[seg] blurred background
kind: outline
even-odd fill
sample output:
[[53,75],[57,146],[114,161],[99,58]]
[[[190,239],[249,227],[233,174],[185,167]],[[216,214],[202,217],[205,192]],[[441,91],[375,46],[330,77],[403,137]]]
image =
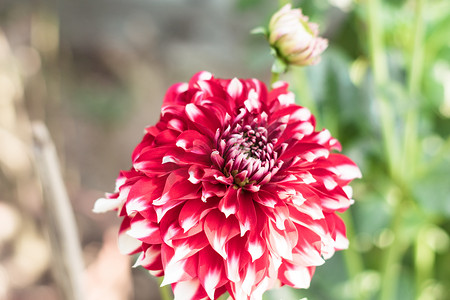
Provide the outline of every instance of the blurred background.
[[[55,226],[49,214],[55,207],[43,196],[46,191],[39,153],[41,145],[34,140],[32,132],[38,122],[44,122],[55,145],[64,182],[75,216],[78,238],[84,266],[84,299],[115,299],[160,300],[158,282],[141,268],[131,269],[132,259],[117,253],[116,236],[120,222],[114,213],[96,215],[91,212],[95,200],[114,189],[114,181],[120,169],[129,169],[131,152],[143,136],[143,127],[156,123],[165,90],[174,83],[188,80],[196,71],[207,70],[221,78],[254,77],[269,83],[272,58],[264,37],[249,35],[251,29],[266,24],[279,5],[276,1],[241,0],[228,1],[212,0],[137,0],[119,1],[115,0],[79,1],[1,0],[0,5],[0,298],[13,300],[66,299],[58,275],[58,249],[54,244]],[[308,107],[317,114],[319,127],[327,127],[341,142],[345,153],[360,166],[364,178],[353,183],[355,203],[345,215],[351,247],[337,254],[317,270],[310,289],[298,290],[283,288],[265,293],[265,299],[298,299],[306,297],[310,300],[383,299],[450,300],[450,30],[450,4],[444,0],[329,0],[325,1],[293,1],[311,20],[320,24],[320,30],[330,43],[319,65],[295,71],[283,78],[291,82],[299,103]]]

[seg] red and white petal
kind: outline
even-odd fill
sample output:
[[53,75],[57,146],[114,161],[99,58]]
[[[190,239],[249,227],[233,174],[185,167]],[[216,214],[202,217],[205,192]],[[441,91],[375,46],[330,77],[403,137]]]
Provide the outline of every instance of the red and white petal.
[[147,269],[149,270],[156,271],[162,271],[161,250],[161,246],[159,245],[152,245],[145,250],[145,252],[141,252],[141,253],[133,266],[133,267],[142,266]]
[[186,232],[193,227],[198,224],[203,214],[207,214],[211,210],[212,210],[215,204],[211,202],[206,202],[206,203],[199,199],[193,199],[186,201],[181,210],[179,214],[178,219],[179,225],[183,228],[184,232]]
[[242,83],[239,79],[235,78],[233,78],[227,87],[227,93],[234,99],[240,98],[243,92],[243,87]]
[[172,245],[174,249],[174,255],[171,260],[171,262],[176,262],[189,257],[195,254],[200,251],[208,245],[209,245],[208,241],[203,233],[200,233],[190,237],[183,239],[176,239],[172,241]]
[[213,75],[209,72],[205,71],[200,71],[195,74],[192,77],[189,82],[189,86],[190,88],[194,88],[198,81],[204,81],[211,80],[213,79]]
[[277,228],[281,230],[285,230],[285,223],[289,218],[289,212],[288,207],[284,204],[280,202],[280,204],[276,205],[273,209],[269,209],[265,207],[262,207],[262,209],[267,216],[276,224]]
[[281,157],[283,159],[288,159],[295,156],[305,160],[309,162],[312,162],[321,158],[327,158],[329,154],[329,150],[323,146],[319,145],[320,144],[312,143],[299,142],[294,145],[286,149],[286,150]]
[[297,245],[293,249],[293,255],[292,262],[297,265],[308,266],[317,266],[321,265],[325,262],[321,255],[321,239],[318,235],[307,229],[297,225],[297,229],[299,233],[298,241]]
[[253,292],[257,285],[263,280],[267,273],[267,268],[269,263],[267,254],[259,259],[254,262],[244,265],[242,269],[243,277],[241,288],[250,299]]
[[181,169],[171,173],[167,178],[165,184],[163,192],[161,197],[153,201],[153,205],[160,206],[167,203],[168,201],[192,199],[197,197],[200,187],[201,186],[193,184],[188,180],[189,176],[187,170]]
[[257,233],[253,233],[249,234],[248,241],[247,239],[246,249],[250,255],[252,259],[252,261],[254,261],[262,256],[265,251],[267,247],[266,245],[266,241],[260,236],[260,232],[255,232]]
[[218,207],[220,211],[224,213],[227,218],[232,214],[235,214],[239,209],[239,205],[237,199],[237,189],[235,189],[233,185],[227,189],[227,190],[225,194],[219,203]]
[[211,152],[211,140],[204,135],[197,131],[193,130],[187,130],[182,133],[177,137],[176,142],[176,146],[181,148],[188,152],[192,152],[198,154],[209,155]]
[[274,206],[279,202],[278,197],[273,194],[269,192],[264,190],[260,190],[259,192],[254,194],[253,196],[253,200],[262,205],[270,208],[274,208]]
[[125,218],[121,225],[120,229],[119,230],[118,242],[118,246],[120,253],[124,254],[128,254],[130,255],[139,252],[141,248],[142,244],[142,242],[135,238],[127,234],[127,232],[130,228],[129,218]]
[[224,185],[220,183],[211,183],[207,181],[203,181],[202,184],[202,201],[207,202],[208,198],[215,197],[223,197],[227,191],[227,187]]
[[200,106],[191,103],[186,105],[185,112],[190,121],[194,124],[199,131],[205,133],[210,138],[214,137],[215,132],[218,127],[219,129],[220,123],[215,116],[208,115],[204,112]]
[[118,198],[113,199],[103,198],[98,198],[94,205],[93,212],[96,213],[104,213],[108,211],[115,210],[117,210],[122,204],[123,200]]
[[205,174],[204,168],[200,166],[196,165],[193,165],[189,167],[188,172],[189,176],[188,181],[192,183],[193,184],[199,184]]
[[253,226],[257,223],[257,217],[254,204],[251,193],[247,192],[242,189],[238,189],[237,198],[239,205],[239,209],[236,213],[236,218],[238,219],[240,228],[241,236],[243,236],[247,231],[251,230]]
[[248,96],[247,100],[244,101],[244,104],[248,112],[249,111],[251,113],[257,113],[260,111],[261,107],[261,103],[259,100],[259,96],[257,92],[255,90],[251,89],[248,94]]
[[127,232],[128,235],[139,240],[148,244],[160,244],[162,241],[158,224],[144,218],[139,214],[131,219],[130,224],[130,228]]
[[328,229],[327,224],[325,218],[317,219],[310,215],[306,213],[299,210],[298,207],[292,205],[288,205],[289,211],[290,220],[295,223],[303,226],[307,228],[323,238],[327,235]]
[[343,212],[348,209],[348,207],[352,204],[352,200],[348,199],[347,195],[340,186],[336,186],[333,190],[329,191],[325,191],[325,188],[318,187],[317,190],[319,192],[319,196],[321,200],[321,205],[324,212],[332,212],[336,211]]
[[172,284],[172,287],[174,295],[174,300],[202,300],[208,298],[206,293],[197,277],[193,279],[187,281],[183,281],[177,282]]
[[225,261],[225,268],[226,274],[228,279],[234,282],[238,282],[241,281],[240,271],[243,263],[244,262],[248,261],[249,258],[247,253],[241,250],[245,247],[245,239],[238,237],[234,237],[226,244],[226,248],[227,258]]
[[304,289],[309,288],[312,277],[315,269],[312,267],[299,266],[295,265],[285,262],[280,266],[279,273],[279,277],[282,283],[286,284],[295,288],[300,288]]
[[178,95],[188,90],[188,84],[186,83],[178,83],[173,85],[167,90],[167,91],[164,98],[163,105],[167,105],[172,103],[176,103],[179,98]]
[[197,276],[198,255],[194,255],[182,260],[178,260],[175,257],[175,252],[172,248],[168,246],[163,244],[161,248],[161,256],[164,272],[164,278],[161,284],[161,286],[181,281],[191,280]]
[[308,199],[299,206],[296,206],[297,210],[298,210],[303,213],[308,215],[314,220],[323,219],[324,217],[320,200],[319,196],[314,192],[308,188],[304,188],[301,192],[304,198]]
[[226,244],[230,239],[239,234],[239,226],[237,221],[233,218],[226,218],[223,214],[216,210],[212,210],[206,217],[204,223],[204,231],[209,242],[212,248],[218,253],[225,259],[227,259],[227,253],[225,249]]
[[171,201],[161,206],[154,206],[154,211],[156,215],[157,220],[160,224],[166,215],[168,213],[173,210],[177,210],[181,207],[184,202],[184,201],[179,200],[181,201]]
[[138,212],[151,209],[151,205],[153,201],[161,196],[165,182],[165,177],[161,178],[150,178],[143,176],[140,177],[142,178],[135,182],[128,192],[127,197],[126,209],[128,214],[138,211]]
[[199,280],[206,292],[210,299],[214,299],[214,296],[216,289],[226,284],[228,280],[225,275],[224,264],[221,256],[211,249],[210,248],[209,252],[207,248],[199,253],[198,276]]
[[295,228],[286,228],[286,230],[280,230],[271,222],[269,222],[269,230],[267,233],[267,237],[270,249],[272,250],[272,252],[280,257],[285,259],[292,260],[292,250],[297,243],[298,238],[298,234]]
[[328,164],[327,169],[335,173],[341,181],[342,180],[348,182],[356,178],[361,178],[362,176],[361,172],[358,166],[354,162],[344,155],[336,153],[332,153],[328,158],[327,161],[322,163],[317,166],[322,168],[322,164]]
[[245,293],[248,297],[251,293],[252,289],[255,285],[256,281],[256,273],[255,264],[251,264],[249,263],[243,268],[244,272],[241,288]]
[[345,225],[341,218],[334,213],[330,213],[332,214],[326,214],[326,219],[328,226],[333,238],[335,241],[335,246],[336,250],[340,250],[347,249],[349,244],[349,242],[346,236],[346,230]]
[[196,260],[189,256],[189,258],[182,260],[172,264],[168,264],[164,266],[164,278],[161,284],[161,286],[174,283],[176,282],[190,280],[195,277],[193,277],[185,270],[190,269],[194,269],[196,265]]
[[179,212],[179,208],[169,211],[161,221],[160,226],[161,238],[163,239],[164,243],[172,247],[173,247],[172,240],[178,238],[182,238],[194,235],[201,231],[201,226],[198,224],[190,230],[186,232],[180,227],[177,221],[177,215]]

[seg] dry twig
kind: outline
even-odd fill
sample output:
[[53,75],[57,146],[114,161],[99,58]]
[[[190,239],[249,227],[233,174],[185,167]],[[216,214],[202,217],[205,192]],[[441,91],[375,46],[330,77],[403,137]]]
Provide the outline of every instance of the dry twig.
[[70,202],[61,174],[55,147],[52,141],[46,126],[42,122],[37,122],[32,125],[33,133],[33,141],[37,172],[42,183],[45,202],[48,215],[48,227],[54,260],[53,268],[58,282],[64,295],[64,299],[71,300],[81,300],[85,299],[83,293],[83,273],[84,265],[82,257],[82,253],[75,220]]

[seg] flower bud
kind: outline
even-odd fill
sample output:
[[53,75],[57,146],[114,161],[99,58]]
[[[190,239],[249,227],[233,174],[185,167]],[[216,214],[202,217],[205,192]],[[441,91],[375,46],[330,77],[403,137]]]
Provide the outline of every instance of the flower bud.
[[300,9],[292,9],[290,4],[287,4],[272,16],[269,25],[269,33],[268,37],[270,45],[276,50],[277,54],[285,63],[295,65],[303,66],[315,64],[319,62],[321,53],[325,50],[328,45],[328,41],[318,36],[318,24],[308,22],[308,17],[303,15]]

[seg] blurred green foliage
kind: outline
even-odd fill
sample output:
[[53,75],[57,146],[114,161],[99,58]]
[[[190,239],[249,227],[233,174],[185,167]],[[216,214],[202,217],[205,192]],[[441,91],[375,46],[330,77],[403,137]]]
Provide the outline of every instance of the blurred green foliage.
[[[265,293],[265,299],[299,299],[306,297],[310,300],[371,299],[391,300],[428,299],[440,300],[450,299],[450,98],[450,2],[442,0],[337,1],[293,1],[294,7],[299,7],[314,21],[319,23],[330,44],[319,64],[302,70],[295,69],[283,79],[288,80],[297,95],[298,102],[316,112],[319,127],[327,127],[341,142],[345,153],[357,162],[363,172],[363,178],[352,183],[356,202],[345,215],[351,248],[338,253],[323,266],[318,267],[309,290],[296,290],[285,287]],[[257,1],[242,0],[238,2],[247,9],[252,5],[262,5]],[[380,16],[373,25],[372,13]],[[384,76],[376,78],[377,69]],[[378,59],[373,57],[378,49]]]
[[[329,45],[319,64],[301,69],[292,68],[290,73],[281,78],[289,81],[299,103],[311,109],[317,117],[319,128],[327,128],[343,145],[343,152],[354,160],[362,170],[363,178],[353,182],[355,203],[343,216],[347,224],[350,249],[339,252],[322,266],[318,267],[309,289],[297,290],[286,287],[269,291],[263,297],[268,300],[290,299],[327,300],[445,300],[450,299],[450,45],[450,2],[446,0],[341,0],[316,1],[298,0],[292,2],[294,7],[301,7],[305,15],[318,24]],[[125,67],[131,65],[133,69],[139,69],[142,61],[133,59],[142,54],[129,50],[136,46],[129,41],[128,57],[118,50],[114,55],[102,48],[100,52],[110,53],[114,57],[103,64],[117,66],[113,71],[105,67],[93,66],[93,61],[100,62],[100,54],[82,66],[79,61],[87,60],[70,52],[62,55],[73,57],[70,71],[74,78],[62,78],[63,94],[67,93],[70,114],[74,113],[90,123],[119,127],[130,118],[134,104],[131,80],[124,80]],[[264,25],[278,6],[277,1],[237,0],[235,4],[236,14],[244,18],[248,15],[260,19],[252,27]],[[266,64],[269,73],[271,55],[261,36],[249,36],[247,69],[261,70],[260,66]],[[152,60],[159,62],[161,70],[169,65],[155,49],[169,50],[165,28],[155,40],[149,39],[148,45],[154,45]],[[144,28],[145,37],[152,27],[137,22],[136,28]],[[135,76],[150,81],[146,76],[154,74],[150,71]],[[182,30],[180,43],[191,38]],[[159,79],[160,69],[156,69],[154,76]],[[64,43],[64,25],[60,35]],[[220,61],[221,53],[213,52]],[[190,20],[185,24],[193,24],[197,20]],[[198,6],[205,2],[194,1]],[[166,86],[163,80],[156,83]],[[130,32],[135,33],[135,27],[131,27]],[[370,18],[375,13],[378,18]],[[126,44],[122,39],[118,44]],[[141,41],[142,35],[135,39]]]
[[[358,0],[300,1],[292,1],[294,7],[300,7],[311,20],[318,23],[323,34],[329,41],[329,48],[325,51],[319,64],[302,69],[294,68],[281,79],[289,81],[299,103],[316,113],[319,128],[327,128],[343,145],[343,152],[354,160],[361,169],[364,178],[353,182],[355,203],[343,216],[347,224],[350,249],[339,252],[322,266],[318,267],[309,289],[297,290],[287,287],[268,291],[263,298],[268,300],[291,299],[326,300],[445,300],[450,299],[450,46],[450,2],[445,0]],[[68,87],[73,97],[70,105],[83,116],[103,124],[114,124],[129,113],[131,94],[116,78],[102,76],[100,81],[95,77],[75,79],[76,85]],[[261,23],[252,26],[264,25],[278,6],[277,1],[239,0],[235,2],[236,14],[257,16]],[[262,36],[249,36],[247,65],[250,70],[267,63],[271,58],[268,46],[261,42]]]
[[72,92],[73,98],[70,104],[72,106],[72,110],[91,121],[97,122],[99,124],[116,125],[127,116],[130,111],[130,101],[123,101],[123,99],[132,99],[123,87],[111,84],[112,83],[101,83],[97,82],[94,84],[89,81],[80,83],[76,87],[72,87],[73,91]]

